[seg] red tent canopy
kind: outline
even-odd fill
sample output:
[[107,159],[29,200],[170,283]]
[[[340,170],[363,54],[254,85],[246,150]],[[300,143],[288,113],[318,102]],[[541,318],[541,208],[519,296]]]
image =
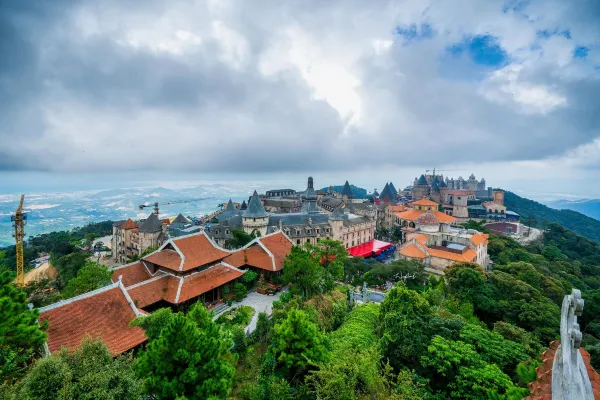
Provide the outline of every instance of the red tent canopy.
[[367,257],[375,255],[379,255],[383,251],[389,249],[393,244],[377,240],[373,240],[350,248],[349,247],[348,251],[352,256],[357,257]]

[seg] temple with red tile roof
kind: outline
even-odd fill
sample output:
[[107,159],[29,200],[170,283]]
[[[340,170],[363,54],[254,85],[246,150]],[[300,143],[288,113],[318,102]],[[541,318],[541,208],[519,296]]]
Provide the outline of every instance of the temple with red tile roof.
[[147,339],[142,328],[129,326],[130,322],[135,318],[146,314],[137,308],[126,290],[122,281],[118,280],[110,285],[39,309],[40,313],[39,322],[48,321],[46,353],[52,353],[65,348],[70,351],[78,348],[83,339],[88,336],[92,339],[98,339],[105,343],[112,354],[117,355],[137,347]]
[[202,298],[207,307],[211,307],[223,300],[224,292],[233,293],[233,286],[246,270],[251,269],[263,274],[269,280],[281,273],[284,261],[292,246],[290,239],[282,232],[275,232],[256,239],[240,249],[231,252],[216,245],[204,232],[170,239],[156,251],[136,262],[113,268],[112,280],[116,282],[121,279],[137,307],[150,311],[162,307],[186,308],[190,303]]

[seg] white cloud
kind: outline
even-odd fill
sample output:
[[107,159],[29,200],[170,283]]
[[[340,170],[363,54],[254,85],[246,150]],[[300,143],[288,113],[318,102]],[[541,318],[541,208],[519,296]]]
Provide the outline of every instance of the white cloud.
[[[3,108],[11,123],[0,129],[0,140],[15,144],[0,150],[0,169],[36,168],[63,171],[194,170],[201,171],[344,171],[385,166],[401,168],[451,164],[461,161],[499,163],[540,162],[559,159],[571,149],[575,154],[598,137],[600,80],[594,69],[595,46],[600,45],[591,7],[586,14],[539,0],[527,3],[521,10],[505,12],[500,2],[472,0],[454,2],[413,0],[377,2],[265,1],[258,8],[254,1],[150,1],[133,9],[118,1],[89,1],[48,13],[42,25],[22,25],[20,18],[10,19],[20,37],[31,38],[30,58],[1,68],[6,79],[0,85],[0,98],[10,98],[13,109]],[[476,35],[492,35],[507,54],[505,66],[478,65],[466,50],[459,58],[448,55],[448,47]],[[395,34],[397,26],[413,26],[420,35],[426,25],[433,33],[432,37],[406,39]],[[557,35],[540,40],[538,31],[570,30],[572,39]],[[590,58],[575,60],[572,56],[575,46],[590,46]],[[14,149],[27,149],[29,157],[22,159]],[[570,168],[587,168],[585,164],[569,163]],[[15,39],[14,46],[25,46]]]

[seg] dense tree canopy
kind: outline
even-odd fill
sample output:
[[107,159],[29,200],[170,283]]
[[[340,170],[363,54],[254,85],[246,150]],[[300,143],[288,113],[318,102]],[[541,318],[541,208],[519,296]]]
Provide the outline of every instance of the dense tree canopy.
[[84,340],[80,348],[71,353],[64,351],[47,358],[40,359],[24,379],[9,392],[8,399],[13,400],[95,399],[109,400],[136,399],[142,399],[141,384],[131,367],[132,358],[127,356],[118,357],[114,359],[103,343]]
[[[180,313],[169,315],[165,312],[159,320],[155,320],[156,324],[148,324],[153,328],[149,344],[136,361],[135,366],[138,373],[143,379],[146,392],[160,399],[171,399],[184,397],[190,399],[210,399],[225,398],[230,391],[234,368],[226,358],[230,343],[223,339],[218,325],[212,321],[211,316],[200,303],[196,303],[187,315]],[[164,319],[169,319],[168,323],[164,324]],[[160,330],[156,327],[165,324]]]

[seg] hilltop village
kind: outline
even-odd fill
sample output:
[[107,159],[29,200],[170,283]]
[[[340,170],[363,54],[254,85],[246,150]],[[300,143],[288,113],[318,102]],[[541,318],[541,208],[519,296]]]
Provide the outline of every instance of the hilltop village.
[[[41,308],[41,319],[49,322],[47,351],[52,352],[64,347],[72,348],[77,346],[85,335],[100,331],[110,333],[109,350],[119,353],[137,346],[145,340],[142,331],[128,325],[137,316],[144,315],[162,307],[186,308],[200,299],[210,310],[223,311],[236,285],[249,270],[256,273],[263,284],[263,292],[280,290],[278,280],[292,246],[315,245],[326,239],[341,242],[350,256],[372,257],[385,262],[397,259],[414,260],[423,264],[426,273],[443,277],[445,269],[457,262],[473,262],[487,270],[489,263],[487,234],[460,226],[461,222],[472,220],[496,223],[518,223],[519,216],[507,210],[503,203],[503,191],[485,187],[485,180],[477,181],[473,175],[468,179],[450,179],[437,175],[422,175],[401,192],[389,181],[380,193],[375,190],[362,200],[355,197],[350,184],[346,182],[341,191],[315,189],[313,178],[309,176],[305,191],[274,189],[259,195],[256,191],[242,204],[231,201],[200,224],[196,224],[181,214],[173,219],[162,218],[154,212],[142,221],[125,220],[113,223],[112,258],[118,265],[111,268],[113,284],[88,293]],[[113,302],[118,311],[109,315],[91,317],[98,304]],[[240,248],[231,245],[237,232],[242,232],[254,239]],[[57,322],[65,319],[71,320],[68,326]]]
[[[442,385],[421,383],[415,398],[429,398],[424,393],[461,398],[487,398],[495,393],[540,399],[552,392],[547,380],[552,370],[552,380],[566,382],[572,379],[554,355],[567,350],[586,372],[578,389],[600,391],[600,376],[595,371],[599,352],[595,316],[584,315],[588,353],[574,345],[561,347],[556,339],[576,310],[568,304],[582,308],[581,294],[571,283],[584,287],[586,297],[600,283],[600,269],[590,266],[596,259],[587,254],[599,245],[574,237],[558,225],[542,231],[522,225],[519,215],[506,208],[503,190],[487,187],[484,178],[455,179],[434,174],[422,174],[400,191],[390,182],[369,193],[348,183],[317,189],[311,176],[302,190],[276,189],[252,193],[237,203],[231,199],[211,214],[199,218],[162,216],[157,205],[146,219],[102,223],[104,235],[111,228],[111,253],[105,257],[78,247],[59,258],[54,253],[39,262],[56,265],[58,279],[29,288],[32,304],[23,311],[38,328],[38,358],[43,359],[16,388],[17,398],[31,398],[44,363],[59,362],[85,369],[90,356],[98,363],[98,346],[103,350],[104,364],[93,365],[94,375],[113,362],[140,378],[137,394],[105,398],[143,398],[144,394],[166,398],[239,398],[248,400],[282,398],[338,398],[339,392],[349,399],[365,397],[401,399],[424,375]],[[480,388],[467,384],[458,387],[440,371],[448,360],[469,356],[455,372],[462,382],[470,382],[473,371],[486,370]],[[178,383],[176,395],[156,395],[172,384],[157,380],[157,376]],[[75,388],[67,381],[80,379],[74,369],[57,387]],[[188,383],[185,373],[188,369],[206,374]],[[213,374],[219,374],[222,384],[212,386]],[[292,364],[285,361],[300,348]],[[198,395],[197,391],[207,385],[213,388]],[[568,328],[581,335],[577,323]],[[117,373],[109,381],[123,383]],[[495,348],[506,348],[507,355],[500,355]],[[406,373],[407,365],[419,372]]]

